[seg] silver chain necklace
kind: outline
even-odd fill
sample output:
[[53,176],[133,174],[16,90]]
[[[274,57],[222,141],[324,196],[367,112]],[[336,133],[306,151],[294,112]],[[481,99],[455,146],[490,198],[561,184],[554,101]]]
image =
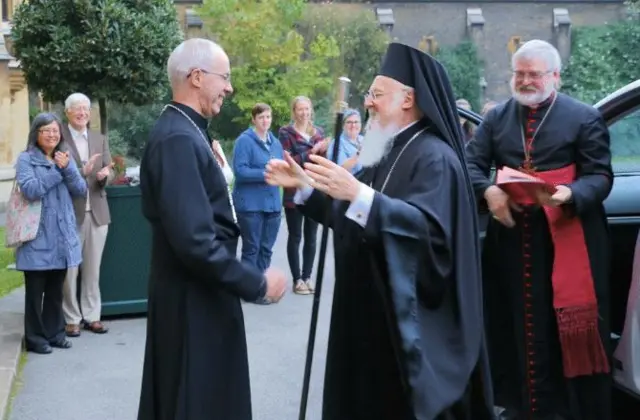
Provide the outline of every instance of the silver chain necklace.
[[[404,152],[411,143],[421,134],[429,127],[425,127],[413,135],[407,142],[403,147],[394,161],[390,169],[380,190],[380,193],[383,193],[388,183],[397,163]],[[370,182],[370,187],[373,187],[373,182],[374,181]]]
[[[211,145],[210,145],[208,140],[202,131],[192,119],[183,111],[177,107],[171,104],[166,104],[161,113],[164,113],[167,108],[171,108],[175,110],[185,117],[192,125],[200,135],[200,136],[207,146],[207,148],[210,152],[213,159],[222,172],[222,168],[220,164],[217,160],[215,156]],[[237,225],[237,216],[235,210],[231,192],[230,188],[227,185],[226,189],[229,202],[232,212],[234,221]]]
[[[552,101],[549,107],[544,116],[531,138],[531,142],[532,144],[539,131],[545,122],[547,118],[554,106],[558,95],[556,92]],[[521,133],[521,137],[523,148],[525,154],[525,158],[529,156],[526,145],[526,138],[522,122],[520,122]],[[522,112],[520,107],[520,121],[522,121]]]

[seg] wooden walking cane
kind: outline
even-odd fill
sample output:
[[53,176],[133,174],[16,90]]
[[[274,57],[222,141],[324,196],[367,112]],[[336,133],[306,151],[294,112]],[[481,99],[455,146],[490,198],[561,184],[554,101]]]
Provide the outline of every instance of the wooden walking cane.
[[[299,416],[299,420],[306,420],[306,415],[311,373],[319,309],[328,239],[330,217],[332,216],[332,206],[333,200],[329,196],[325,213],[325,220],[323,224],[321,241],[314,297],[311,318],[305,367],[302,395]],[[337,160],[342,131],[344,112],[348,98],[350,80],[346,77],[339,77],[339,87],[336,104],[336,117],[334,131],[334,141],[333,148],[331,152],[331,159],[335,164]]]

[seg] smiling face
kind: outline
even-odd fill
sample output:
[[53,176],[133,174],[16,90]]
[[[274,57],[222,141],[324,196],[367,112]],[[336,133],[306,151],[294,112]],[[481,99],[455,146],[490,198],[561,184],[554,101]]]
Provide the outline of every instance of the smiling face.
[[296,101],[293,107],[293,118],[298,125],[303,126],[307,124],[311,121],[312,109],[311,103],[305,99],[301,99]]
[[557,71],[550,70],[546,61],[541,58],[529,59],[522,58],[516,61],[514,65],[513,74],[510,85],[511,87],[512,95],[517,101],[526,106],[534,106],[546,100],[554,90],[559,80],[559,75]]
[[225,98],[234,91],[231,84],[230,65],[228,56],[223,52],[219,52],[207,68],[198,68],[194,69],[189,73],[188,77],[192,86],[198,90],[198,99],[203,117],[210,118],[219,114]]
[[361,121],[360,117],[356,114],[348,116],[344,122],[344,126],[343,130],[347,137],[351,139],[356,139],[361,131]]
[[395,80],[385,76],[377,76],[371,86],[365,98],[364,106],[369,112],[371,123],[377,125],[382,128],[392,126],[400,128],[400,122],[405,112],[413,106],[413,100],[409,97],[407,88]]
[[90,120],[91,114],[90,104],[84,101],[82,101],[74,104],[64,111],[66,115],[70,125],[77,131],[81,132],[85,130]]
[[271,110],[266,110],[261,113],[256,115],[252,118],[252,122],[258,132],[262,133],[266,133],[269,129],[271,125],[272,121],[272,114]]
[[42,126],[38,130],[37,141],[37,145],[43,150],[46,155],[50,156],[55,148],[59,143],[61,138],[60,127],[58,123],[54,121],[52,123]]

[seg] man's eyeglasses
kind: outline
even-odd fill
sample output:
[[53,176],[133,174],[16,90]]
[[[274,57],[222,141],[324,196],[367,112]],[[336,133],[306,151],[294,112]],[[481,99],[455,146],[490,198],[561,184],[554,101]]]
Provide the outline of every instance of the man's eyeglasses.
[[391,92],[380,92],[370,91],[366,92],[364,96],[364,100],[370,99],[373,101],[385,95],[399,93],[397,92],[401,92],[405,93],[410,91],[412,89],[408,88],[404,88],[400,90],[395,90]]
[[536,80],[540,79],[546,75],[551,73],[554,72],[550,70],[546,71],[522,71],[515,70],[511,72],[514,74],[513,75],[518,79],[525,79],[525,77],[527,77],[532,80]]
[[198,68],[194,68],[196,69],[192,69],[187,75],[187,78],[191,77],[191,76],[195,70],[199,71],[205,74],[209,74],[218,76],[222,78],[225,82],[231,83],[231,74],[229,73],[224,74],[208,71],[204,69]]

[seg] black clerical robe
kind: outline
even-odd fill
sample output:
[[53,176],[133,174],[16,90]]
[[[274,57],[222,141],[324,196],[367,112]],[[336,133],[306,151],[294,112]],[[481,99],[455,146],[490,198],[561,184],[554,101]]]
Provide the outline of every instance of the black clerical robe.
[[152,246],[149,283],[147,335],[138,420],[248,420],[252,418],[250,388],[244,320],[240,299],[254,301],[265,294],[263,276],[258,270],[240,263],[235,256],[239,230],[234,220],[224,177],[211,152],[210,145],[202,136],[206,131],[207,121],[189,107],[173,103],[194,121],[195,125],[175,109],[167,108],[159,118],[151,133],[141,163],[142,210],[152,227]]
[[[396,164],[383,193],[376,192],[368,219],[364,228],[345,216],[349,202],[334,202],[330,220],[334,232],[335,284],[324,388],[323,420],[379,420],[490,419],[490,391],[482,386],[490,381],[484,350],[478,237],[473,220],[475,208],[459,158],[448,144],[426,131],[409,144]],[[414,134],[425,128],[425,122],[419,122],[399,135],[387,157],[374,169],[365,169],[359,176],[361,181],[379,191],[399,153]],[[320,223],[325,222],[323,210],[327,209],[327,197],[316,190],[301,208],[303,212]]]
[[[556,414],[574,420],[606,420],[610,418],[610,376],[605,373],[567,377],[563,371],[563,358],[554,301],[552,278],[556,253],[545,211],[537,205],[526,205],[521,212],[511,211],[517,226],[509,228],[490,218],[483,247],[483,279],[485,294],[488,344],[497,406],[506,407],[523,419],[556,419]],[[603,203],[613,185],[608,129],[600,113],[594,108],[563,94],[556,94],[536,109],[524,107],[512,99],[490,111],[467,147],[468,169],[479,200],[484,206],[483,193],[491,184],[490,167],[529,168],[541,173],[575,165],[578,174],[573,182],[566,183],[572,190],[572,202],[562,207],[569,220],[577,217],[582,227],[587,251],[586,264],[591,270],[597,303],[597,326],[604,349],[604,361],[609,355],[609,252],[608,229]],[[525,149],[530,159],[525,163]]]

